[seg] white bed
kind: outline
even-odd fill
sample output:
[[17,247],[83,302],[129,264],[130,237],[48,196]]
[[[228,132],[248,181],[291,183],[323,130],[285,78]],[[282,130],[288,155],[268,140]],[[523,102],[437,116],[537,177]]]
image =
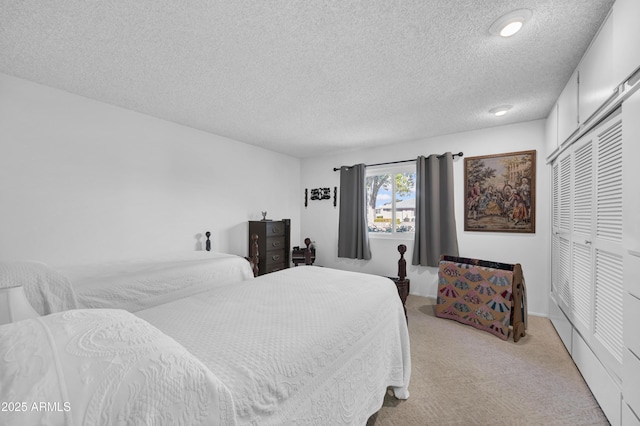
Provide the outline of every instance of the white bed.
[[80,308],[118,308],[133,312],[209,290],[214,287],[223,286],[254,277],[249,264],[244,258],[229,254],[203,251],[192,251],[123,261],[58,268],[59,272],[68,278],[74,290]]
[[[58,402],[63,410],[11,412],[8,424],[24,425],[44,423],[58,425],[122,424],[241,425],[286,424],[363,424],[380,408],[388,386],[392,387],[397,398],[407,399],[411,365],[408,333],[404,311],[394,283],[386,278],[307,265],[253,278],[212,283],[185,297],[184,286],[168,286],[162,298],[151,297],[142,309],[128,305],[135,314],[116,309],[75,309],[0,327],[0,401]],[[136,279],[128,282],[122,274],[116,281],[119,293],[143,276],[142,269],[134,267]],[[70,277],[74,289],[98,287],[83,285],[80,273]],[[114,303],[121,303],[120,297],[106,298]],[[155,267],[150,275],[161,278]],[[102,286],[109,288],[107,279]]]

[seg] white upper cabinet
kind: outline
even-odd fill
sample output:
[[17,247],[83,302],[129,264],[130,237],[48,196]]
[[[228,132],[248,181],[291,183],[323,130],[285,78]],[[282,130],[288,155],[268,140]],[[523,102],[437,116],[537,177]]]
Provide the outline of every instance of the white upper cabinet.
[[558,110],[557,104],[554,104],[549,114],[545,123],[545,139],[547,143],[546,146],[546,154],[549,155],[553,153],[559,146],[558,141]]
[[640,0],[616,0],[613,9],[613,58],[614,80],[619,83],[624,82],[640,65],[640,25],[638,21],[640,17]]
[[582,60],[579,66],[579,73],[580,77],[579,86],[579,117],[581,123],[586,123],[592,115],[612,97],[614,93],[614,89],[622,82],[614,79],[613,50],[613,28],[614,20],[610,14],[603,24],[597,36],[592,43]]
[[[609,15],[604,22],[560,96],[555,106],[556,113],[549,116],[547,120],[548,129],[546,136],[550,154],[557,147],[559,147],[580,129],[586,131],[603,116],[599,112],[620,95],[619,88],[640,66],[640,0],[616,0]],[[552,131],[557,126],[557,132]]]
[[562,144],[567,139],[577,130],[579,125],[578,116],[578,74],[576,70],[573,74],[562,92],[557,102],[557,136],[558,144]]

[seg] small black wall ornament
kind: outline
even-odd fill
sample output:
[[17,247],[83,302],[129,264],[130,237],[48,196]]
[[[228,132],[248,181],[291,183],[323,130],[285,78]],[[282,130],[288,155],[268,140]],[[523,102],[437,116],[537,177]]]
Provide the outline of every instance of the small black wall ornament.
[[331,188],[328,187],[324,188],[316,188],[311,190],[311,200],[320,200],[331,199],[330,189]]

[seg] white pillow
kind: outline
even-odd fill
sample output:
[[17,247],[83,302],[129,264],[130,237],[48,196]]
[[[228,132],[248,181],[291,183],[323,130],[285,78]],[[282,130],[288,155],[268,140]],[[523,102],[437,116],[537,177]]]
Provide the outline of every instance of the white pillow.
[[69,280],[63,275],[41,262],[29,261],[19,261],[15,262],[0,262],[0,288],[23,286],[28,300],[36,312],[42,315],[78,308],[75,294]]
[[123,310],[98,309],[68,311],[0,326],[0,402],[7,405],[2,415],[4,425],[139,425],[201,425],[236,424],[232,398],[227,388],[198,360],[174,340],[143,320]]

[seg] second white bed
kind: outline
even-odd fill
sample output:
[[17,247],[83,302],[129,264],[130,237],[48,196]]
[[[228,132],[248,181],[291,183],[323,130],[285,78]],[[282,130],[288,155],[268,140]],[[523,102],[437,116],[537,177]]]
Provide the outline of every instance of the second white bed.
[[218,287],[253,278],[253,273],[248,261],[240,256],[214,252],[194,251],[133,260],[67,267],[57,269],[69,280],[74,291],[80,308],[117,308],[133,312],[200,293]]

